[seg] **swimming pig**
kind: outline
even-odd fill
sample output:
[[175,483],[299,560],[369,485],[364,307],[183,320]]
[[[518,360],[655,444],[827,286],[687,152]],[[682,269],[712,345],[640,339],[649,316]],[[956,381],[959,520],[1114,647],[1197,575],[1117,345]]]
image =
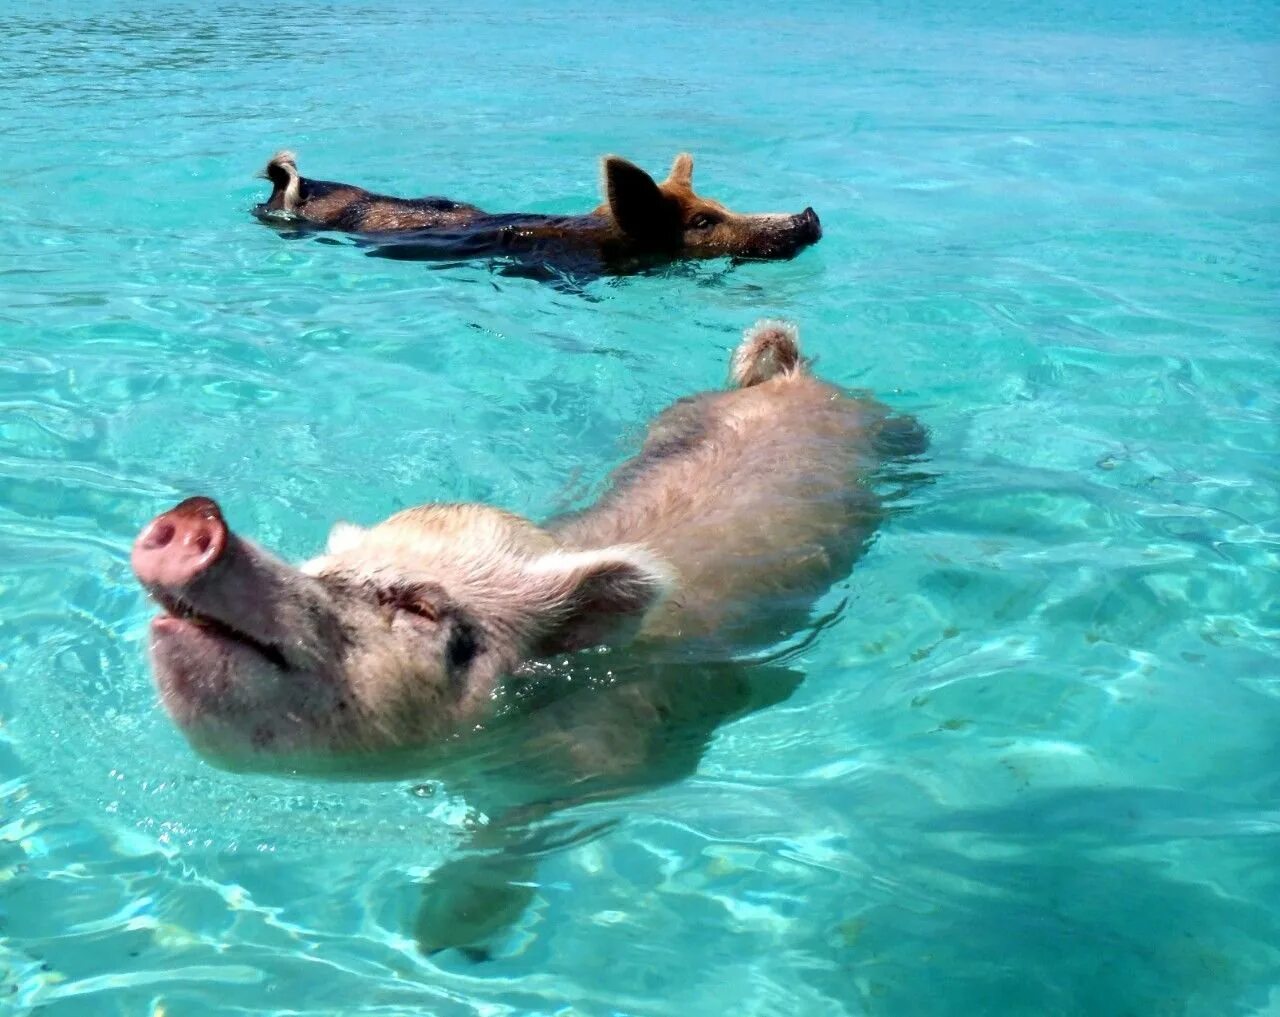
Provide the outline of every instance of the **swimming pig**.
[[633,644],[638,652],[722,660],[768,620],[773,636],[848,566],[878,521],[880,508],[865,479],[884,456],[924,447],[919,426],[868,397],[854,398],[810,373],[789,326],[764,322],[749,333],[732,358],[731,389],[681,399],[656,418],[638,455],[616,470],[609,491],[591,508],[541,524],[481,504],[430,504],[405,510],[368,529],[339,522],[323,555],[294,568],[232,532],[213,499],[192,497],[148,523],[133,545],[132,570],[164,610],[151,624],[151,661],[163,704],[197,749],[235,764],[254,766],[318,756],[364,756],[438,743],[487,723],[501,700],[505,682],[528,663],[603,644]]
[[[164,609],[151,625],[151,661],[163,704],[196,749],[233,768],[280,768],[379,776],[431,773],[485,813],[468,846],[430,873],[412,933],[425,952],[456,946],[477,959],[522,911],[535,889],[536,864],[555,843],[577,842],[584,834],[548,826],[547,817],[570,806],[657,786],[693,773],[715,728],[727,719],[786,699],[800,677],[785,667],[734,660],[753,640],[773,641],[804,621],[812,598],[849,569],[883,514],[868,482],[880,462],[924,451],[923,429],[869,397],[854,397],[813,376],[788,325],[761,322],[732,356],[731,388],[682,399],[656,417],[638,454],[615,471],[610,488],[595,506],[539,524],[482,504],[436,504],[408,509],[369,529],[338,523],[323,555],[296,569],[233,533],[211,498],[193,497],[149,522],[134,543],[133,571]],[[574,653],[596,645],[616,648],[608,653]]]
[[605,202],[586,215],[489,214],[474,206],[439,198],[405,199],[375,194],[351,185],[312,180],[299,175],[294,154],[282,151],[271,159],[263,174],[273,183],[272,195],[254,211],[264,221],[295,221],[315,228],[340,230],[363,235],[377,245],[371,253],[390,258],[427,260],[503,256],[529,263],[556,265],[579,271],[627,272],[653,263],[681,258],[733,257],[759,259],[788,259],[821,237],[821,226],[811,207],[798,214],[740,214],[695,193],[692,186],[693,160],[689,154],[677,155],[667,179],[660,183],[629,161],[612,155],[603,160]]

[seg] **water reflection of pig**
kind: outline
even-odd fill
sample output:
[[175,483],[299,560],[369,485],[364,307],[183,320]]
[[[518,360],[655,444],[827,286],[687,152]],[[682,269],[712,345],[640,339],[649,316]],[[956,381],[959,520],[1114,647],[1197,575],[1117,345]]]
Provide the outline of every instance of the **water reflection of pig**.
[[491,214],[471,205],[440,198],[407,199],[372,193],[356,186],[301,177],[293,153],[281,152],[272,158],[263,174],[273,183],[273,192],[254,212],[265,222],[288,222],[364,235],[378,244],[371,253],[398,259],[453,260],[476,257],[507,257],[527,263],[546,264],[581,272],[628,272],[656,262],[687,258],[732,257],[758,259],[788,259],[821,237],[820,221],[811,207],[798,214],[741,214],[696,193],[692,186],[693,160],[689,154],[678,155],[667,178],[659,183],[634,164],[612,155],[603,160],[605,202],[585,215]]
[[[560,804],[661,783],[691,771],[714,727],[727,717],[788,695],[793,679],[731,664],[751,639],[775,638],[801,623],[814,597],[849,568],[883,514],[867,478],[887,458],[923,452],[923,430],[869,397],[854,397],[814,377],[800,356],[793,328],[765,322],[751,330],[733,357],[730,389],[681,399],[655,419],[639,454],[616,470],[609,491],[593,507],[540,525],[485,505],[440,504],[408,509],[369,529],[339,523],[325,554],[295,569],[231,532],[212,499],[193,497],[148,523],[133,547],[134,573],[165,610],[152,622],[151,659],[163,704],[195,748],[231,768],[317,768],[368,772],[425,768],[474,742],[528,788],[487,835],[505,846],[451,862],[434,880],[447,917],[419,930],[425,943],[468,946],[491,931],[497,901],[520,896],[509,873],[532,853],[533,823]],[[609,655],[575,653],[591,647],[611,647]]]

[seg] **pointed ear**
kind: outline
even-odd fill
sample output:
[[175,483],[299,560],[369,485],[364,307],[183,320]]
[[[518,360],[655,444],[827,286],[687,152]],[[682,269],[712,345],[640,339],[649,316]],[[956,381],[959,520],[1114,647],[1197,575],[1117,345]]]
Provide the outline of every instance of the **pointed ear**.
[[692,189],[693,157],[688,153],[681,153],[675,158],[666,182],[670,184]]
[[530,568],[530,579],[542,589],[551,620],[534,647],[538,655],[569,652],[623,637],[629,629],[637,628],[647,612],[661,601],[669,591],[673,582],[669,569],[661,560],[643,548],[633,545],[621,545],[597,550],[578,552],[552,552],[535,561]]
[[605,194],[608,205],[618,227],[628,237],[647,248],[666,248],[678,244],[682,232],[679,208],[674,201],[664,195],[652,178],[640,168],[626,160],[615,156],[607,156],[604,161]]

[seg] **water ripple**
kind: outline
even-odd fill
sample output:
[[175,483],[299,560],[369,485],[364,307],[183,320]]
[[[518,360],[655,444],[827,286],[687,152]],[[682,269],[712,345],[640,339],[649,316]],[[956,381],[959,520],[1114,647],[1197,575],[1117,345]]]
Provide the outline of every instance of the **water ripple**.
[[[14,1014],[526,1014],[1123,1014],[1271,1013],[1280,972],[1279,745],[1280,444],[1276,349],[1275,17],[1265,5],[968,6],[744,8],[736,18],[688,5],[522,7],[320,3],[297,15],[235,3],[169,1],[140,10],[58,1],[9,13],[0,94],[6,184],[0,200],[0,1000]],[[431,877],[466,859],[483,804],[442,777],[343,783],[222,773],[197,759],[158,709],[143,658],[148,607],[127,569],[131,538],[154,512],[194,492],[218,496],[235,526],[294,559],[315,552],[335,517],[367,523],[422,499],[485,499],[536,516],[584,504],[658,409],[694,388],[719,384],[739,330],[763,315],[795,317],[823,375],[876,392],[930,425],[929,481],[903,496],[867,556],[818,608],[820,622],[758,663],[804,674],[788,700],[721,727],[691,776],[622,800],[582,804],[541,830],[528,903],[485,961],[420,951],[413,932]],[[658,171],[682,148],[696,153],[700,186],[738,208],[818,209],[824,241],[785,265],[702,263],[631,278],[549,286],[482,264],[420,266],[379,260],[336,238],[285,238],[250,219],[263,158],[285,144],[299,148],[308,173],[395,192],[445,193],[489,207],[574,212],[599,201],[596,157],[617,150]]]

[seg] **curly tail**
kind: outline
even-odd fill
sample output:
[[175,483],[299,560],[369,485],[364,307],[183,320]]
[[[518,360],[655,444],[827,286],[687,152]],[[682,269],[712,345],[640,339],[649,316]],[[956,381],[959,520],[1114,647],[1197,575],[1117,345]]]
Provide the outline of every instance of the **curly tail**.
[[260,175],[276,183],[286,184],[289,178],[297,176],[296,157],[292,151],[282,150],[273,155]]
[[779,375],[801,370],[806,366],[798,346],[798,329],[794,324],[778,320],[761,320],[745,331],[743,340],[734,352],[729,378],[735,386],[743,388],[757,385]]
[[276,153],[267,164],[261,175],[270,181],[273,186],[272,195],[265,204],[266,211],[276,215],[283,213],[294,213],[300,203],[301,195],[301,180],[296,164],[296,158],[293,152],[285,150]]

